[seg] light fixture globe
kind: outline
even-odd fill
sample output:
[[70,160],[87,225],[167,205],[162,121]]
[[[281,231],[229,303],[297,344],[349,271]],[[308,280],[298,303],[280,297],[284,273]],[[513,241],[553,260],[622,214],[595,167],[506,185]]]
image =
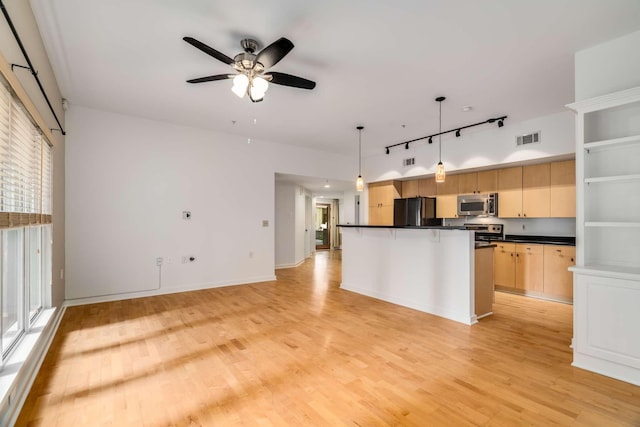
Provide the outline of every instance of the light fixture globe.
[[258,101],[264,98],[266,92],[268,88],[268,82],[264,78],[260,77],[254,77],[251,82],[250,95],[253,100]]
[[249,78],[244,74],[237,74],[233,79],[233,85],[232,90],[239,98],[243,98],[247,91],[249,83]]
[[437,165],[435,176],[435,182],[438,183],[444,183],[446,175],[443,163],[440,161]]
[[364,183],[361,172],[361,158],[362,160],[361,151],[361,137],[362,131],[364,128],[364,126],[357,126],[356,129],[357,129],[359,133],[358,146],[359,173],[359,174],[356,181],[356,189],[359,193],[360,192],[364,191]]

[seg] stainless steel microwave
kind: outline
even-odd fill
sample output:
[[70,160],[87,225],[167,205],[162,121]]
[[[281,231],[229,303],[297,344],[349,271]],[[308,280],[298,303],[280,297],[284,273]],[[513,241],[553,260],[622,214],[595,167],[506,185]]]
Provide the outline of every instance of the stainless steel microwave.
[[497,216],[498,212],[498,200],[497,193],[488,193],[484,194],[474,194],[458,195],[457,200],[457,212],[458,216]]

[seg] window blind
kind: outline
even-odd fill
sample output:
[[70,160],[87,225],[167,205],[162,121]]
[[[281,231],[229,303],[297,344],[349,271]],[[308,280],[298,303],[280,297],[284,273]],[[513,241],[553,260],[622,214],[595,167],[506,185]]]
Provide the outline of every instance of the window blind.
[[51,193],[52,149],[33,122],[23,106],[5,85],[0,83],[0,228],[13,227],[23,225],[51,222]]

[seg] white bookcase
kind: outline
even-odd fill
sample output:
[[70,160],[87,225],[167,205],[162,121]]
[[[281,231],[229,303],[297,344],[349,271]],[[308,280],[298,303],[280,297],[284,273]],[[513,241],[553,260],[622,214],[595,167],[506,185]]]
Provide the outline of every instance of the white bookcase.
[[574,365],[635,384],[640,385],[640,87],[638,87],[567,105],[576,112],[576,266],[571,268],[574,273]]

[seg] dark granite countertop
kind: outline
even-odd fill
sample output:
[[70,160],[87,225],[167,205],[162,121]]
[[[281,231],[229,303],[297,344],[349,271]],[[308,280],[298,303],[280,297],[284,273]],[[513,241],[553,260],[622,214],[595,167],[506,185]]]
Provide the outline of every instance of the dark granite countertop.
[[382,225],[366,225],[344,224],[338,224],[337,227],[352,228],[378,228],[401,229],[430,229],[453,230],[466,230],[465,226],[438,226],[434,225],[430,226],[404,226]]
[[567,236],[549,236],[527,235],[511,235],[507,234],[501,241],[517,243],[528,243],[539,244],[556,245],[575,246],[575,237]]

